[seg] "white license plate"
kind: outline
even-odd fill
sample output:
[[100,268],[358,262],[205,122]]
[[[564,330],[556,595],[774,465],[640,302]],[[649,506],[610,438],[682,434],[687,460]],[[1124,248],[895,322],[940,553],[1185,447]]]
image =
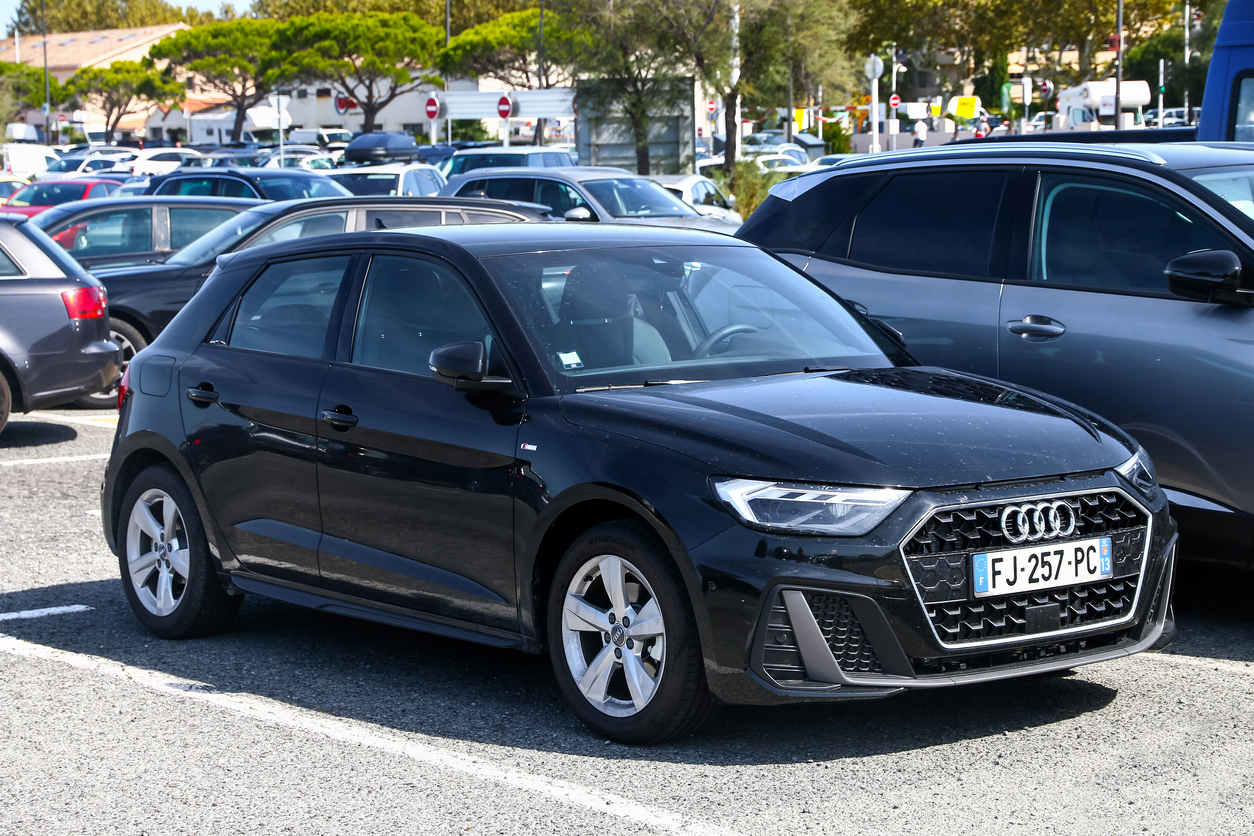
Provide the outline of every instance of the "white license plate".
[[975,597],[1002,595],[1075,585],[1112,577],[1112,542],[1109,536],[1078,541],[1050,544],[1041,543],[1017,549],[972,555],[972,577]]

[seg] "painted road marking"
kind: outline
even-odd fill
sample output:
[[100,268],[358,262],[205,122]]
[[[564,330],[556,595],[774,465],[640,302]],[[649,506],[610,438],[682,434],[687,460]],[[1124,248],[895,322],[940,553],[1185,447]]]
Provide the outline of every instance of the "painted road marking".
[[100,427],[117,427],[118,417],[116,411],[107,414],[94,417],[82,417],[38,411],[33,411],[22,416],[28,420],[46,420]]
[[109,458],[110,453],[100,453],[98,454],[91,454],[23,459],[7,460],[0,460],[0,466],[13,466],[39,464],[105,460]]
[[70,613],[92,611],[93,607],[82,605],[63,606],[6,613],[0,613],[0,621],[33,619],[48,616]]
[[318,735],[344,743],[360,745],[410,759],[415,762],[506,785],[569,804],[673,833],[736,836],[733,831],[569,781],[529,773],[493,762],[490,755],[461,754],[424,741],[422,735],[400,733],[375,724],[341,719],[255,695],[218,693],[213,686],[131,666],[105,658],[56,649],[0,634],[0,654],[57,662],[81,670],[124,680],[172,698],[196,700],[266,723]]

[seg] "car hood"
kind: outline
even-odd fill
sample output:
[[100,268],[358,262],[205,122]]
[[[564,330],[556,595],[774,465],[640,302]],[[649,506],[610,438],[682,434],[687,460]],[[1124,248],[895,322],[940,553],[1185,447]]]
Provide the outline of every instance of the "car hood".
[[102,281],[107,283],[109,279],[123,278],[128,279],[158,279],[180,275],[189,269],[187,265],[167,264],[143,264],[136,265],[94,268],[91,273]]
[[719,218],[706,216],[667,216],[665,217],[636,217],[616,218],[611,222],[620,224],[686,228],[731,234],[735,233],[741,224]]
[[921,489],[1051,477],[1069,473],[1109,469],[1127,460],[1135,443],[1101,419],[1048,396],[981,378],[933,368],[859,369],[827,374],[802,374],[582,393],[563,397],[562,409],[569,422],[647,441],[702,460],[716,473],[734,476]]

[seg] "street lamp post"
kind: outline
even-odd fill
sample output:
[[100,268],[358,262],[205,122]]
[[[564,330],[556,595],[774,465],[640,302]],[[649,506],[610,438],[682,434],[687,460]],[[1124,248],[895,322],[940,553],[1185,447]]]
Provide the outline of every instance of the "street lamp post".
[[1189,75],[1188,71],[1190,56],[1190,34],[1192,19],[1190,3],[1186,0],[1184,7],[1184,95],[1183,101],[1185,124],[1192,125],[1191,111],[1189,105]]
[[41,0],[41,11],[43,42],[45,97],[44,109],[45,123],[45,142],[51,142],[51,133],[50,128],[51,118],[50,81],[48,67],[47,45],[48,35],[46,16],[46,0]]

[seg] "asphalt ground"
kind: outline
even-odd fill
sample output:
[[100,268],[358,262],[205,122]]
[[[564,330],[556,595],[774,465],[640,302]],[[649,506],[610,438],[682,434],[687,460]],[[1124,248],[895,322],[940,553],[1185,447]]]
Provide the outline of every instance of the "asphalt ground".
[[14,417],[0,438],[0,834],[358,834],[419,833],[580,834],[723,833],[758,834],[1240,834],[1254,832],[1254,575],[1187,560],[1180,568],[1176,607],[1181,637],[1169,652],[1084,667],[1071,673],[903,695],[886,700],[773,708],[727,708],[697,737],[646,750],[610,744],[585,730],[564,706],[545,659],[333,616],[249,595],[231,631],[209,639],[167,643],[146,634],[130,611],[100,529],[98,490],[113,432],[111,413],[59,410]]

